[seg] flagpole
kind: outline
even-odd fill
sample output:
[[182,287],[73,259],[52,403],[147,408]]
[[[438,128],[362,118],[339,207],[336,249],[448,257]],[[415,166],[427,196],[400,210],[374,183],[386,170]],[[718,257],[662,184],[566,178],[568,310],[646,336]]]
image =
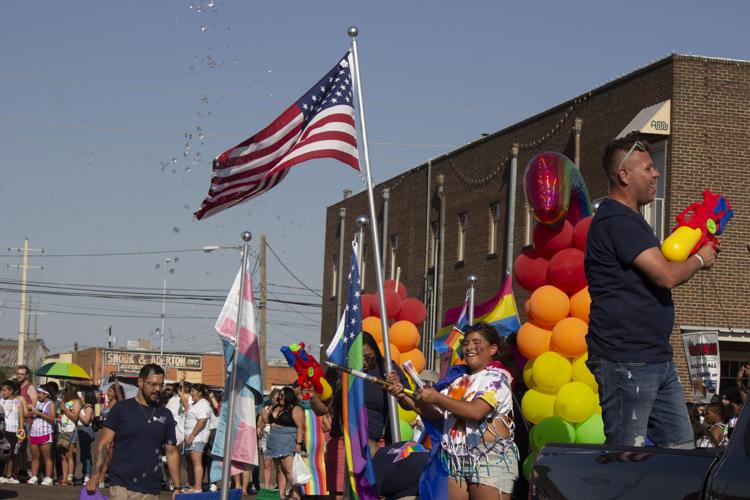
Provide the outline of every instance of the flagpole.
[[[352,41],[353,77],[356,84],[357,100],[364,157],[365,175],[367,187],[374,254],[374,258],[381,318],[385,364],[385,371],[387,375],[392,372],[392,367],[386,307],[384,294],[383,273],[378,232],[377,215],[375,209],[373,189],[366,129],[363,96],[358,60],[357,43],[358,28],[352,25],[347,31]],[[397,401],[390,393],[388,397],[389,420],[392,442],[400,442],[400,431]]]
[[468,325],[471,327],[474,323],[474,315],[475,293],[475,283],[477,279],[477,276],[471,273],[467,278],[470,287],[469,290],[469,297],[468,320]]
[[[221,481],[221,500],[228,500],[231,470],[232,445],[235,428],[234,421],[236,401],[238,394],[238,380],[239,348],[240,336],[242,325],[243,305],[245,274],[247,268],[249,252],[249,243],[252,237],[250,231],[244,231],[241,236],[244,242],[242,257],[242,265],[240,275],[239,291],[234,348],[234,352],[232,360],[232,369],[230,375],[228,411],[225,426],[225,436],[223,452],[222,476]],[[255,325],[247,325],[252,328]]]

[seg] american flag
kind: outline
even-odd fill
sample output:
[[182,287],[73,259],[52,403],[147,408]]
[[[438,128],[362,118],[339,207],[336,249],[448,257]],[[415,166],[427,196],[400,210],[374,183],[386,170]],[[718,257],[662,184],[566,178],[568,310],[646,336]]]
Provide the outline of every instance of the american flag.
[[304,161],[319,158],[335,158],[359,171],[353,103],[351,64],[351,55],[349,51],[320,81],[265,128],[248,139],[218,156],[213,163],[211,185],[208,194],[195,214],[199,220],[217,213],[237,204],[251,199],[271,189],[283,180],[291,167]]

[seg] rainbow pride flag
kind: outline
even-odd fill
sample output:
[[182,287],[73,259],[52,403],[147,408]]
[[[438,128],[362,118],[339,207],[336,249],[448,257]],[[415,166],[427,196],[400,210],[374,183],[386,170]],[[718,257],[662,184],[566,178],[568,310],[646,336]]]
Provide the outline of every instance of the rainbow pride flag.
[[[368,429],[367,414],[364,397],[364,380],[342,373],[342,420],[347,470],[346,482],[351,490],[345,497],[354,500],[378,500],[375,475],[368,444]],[[357,261],[357,246],[354,242],[348,277],[348,286],[347,305],[336,333],[326,353],[330,361],[353,369],[363,371],[362,336],[360,292],[360,279]]]
[[304,494],[308,496],[312,495],[319,496],[328,494],[326,487],[326,474],[324,456],[324,446],[325,440],[320,421],[320,417],[316,416],[313,411],[309,409],[305,409],[306,434],[305,439],[307,454],[306,461],[312,477],[312,479],[303,485]]
[[[485,321],[493,326],[501,337],[506,336],[517,331],[521,326],[512,289],[512,281],[509,275],[500,291],[492,298],[474,307],[474,323]],[[437,332],[436,337],[445,337],[451,333],[454,325],[461,327],[459,321],[465,306],[460,306],[446,310],[441,329]]]

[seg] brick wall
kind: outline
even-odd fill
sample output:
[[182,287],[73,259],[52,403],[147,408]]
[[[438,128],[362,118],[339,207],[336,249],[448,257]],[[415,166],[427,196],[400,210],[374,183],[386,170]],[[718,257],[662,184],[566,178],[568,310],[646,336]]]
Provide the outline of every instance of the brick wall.
[[[468,274],[477,274],[476,301],[484,301],[496,293],[504,276],[509,160],[512,143],[520,143],[516,190],[514,257],[523,249],[525,212],[523,186],[523,168],[534,155],[545,150],[561,151],[572,159],[574,154],[572,127],[576,117],[583,119],[580,167],[592,199],[607,195],[607,186],[600,164],[604,147],[642,108],[672,98],[672,135],[667,151],[668,211],[670,220],[706,187],[723,191],[735,205],[736,214],[724,239],[721,263],[712,274],[728,317],[722,316],[706,274],[676,291],[677,325],[698,324],[748,326],[739,309],[747,301],[748,288],[741,280],[748,275],[731,271],[747,265],[747,253],[737,249],[748,232],[748,183],[743,182],[748,165],[746,147],[750,121],[749,110],[750,64],[726,64],[685,56],[672,56],[436,159],[432,164],[432,195],[437,187],[437,175],[444,175],[446,214],[443,310],[463,303]],[[377,210],[382,210],[382,187],[391,186],[388,232],[401,238],[396,262],[402,267],[402,278],[412,296],[421,296],[424,276],[427,165],[421,165],[376,187]],[[349,257],[349,244],[356,230],[355,217],[368,213],[365,191],[327,208],[321,342],[328,345],[336,327],[336,298],[332,296],[332,255],[338,253],[339,207],[346,207],[345,264]],[[499,201],[501,208],[496,255],[488,255],[489,205]],[[464,262],[457,262],[458,214],[469,214]],[[366,269],[366,289],[376,288],[371,250]],[[529,293],[515,286],[515,294],[520,310]],[[429,220],[437,222],[439,215],[437,202],[433,202]],[[683,376],[686,369],[680,346],[676,358]],[[679,345],[679,336],[674,334],[675,348]],[[368,227],[367,242],[371,240]]]

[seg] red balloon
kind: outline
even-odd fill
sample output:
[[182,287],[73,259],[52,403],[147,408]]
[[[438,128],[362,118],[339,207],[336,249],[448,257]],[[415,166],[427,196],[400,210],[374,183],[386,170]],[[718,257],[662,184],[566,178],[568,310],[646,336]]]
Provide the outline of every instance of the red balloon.
[[584,270],[584,252],[576,248],[569,248],[560,251],[552,257],[550,261],[547,276],[548,282],[553,285],[568,293],[575,293],[587,286],[587,282]]
[[366,318],[372,315],[372,311],[371,307],[374,301],[374,295],[365,293],[360,295],[362,319]]
[[[408,295],[407,290],[403,282],[399,281],[397,292],[401,300],[406,299]],[[395,280],[389,279],[384,282],[384,290],[388,290],[395,291]]]
[[424,322],[427,312],[425,305],[419,300],[415,298],[406,298],[402,303],[401,311],[399,315],[399,320],[409,321],[418,327]]
[[579,221],[576,225],[573,232],[573,243],[575,247],[580,250],[585,252],[587,237],[589,229],[593,216],[589,216]]
[[520,254],[514,262],[513,273],[517,283],[526,290],[533,291],[547,283],[547,277],[549,261],[543,257],[535,250],[529,250]]
[[[387,311],[388,319],[394,319],[398,318],[402,305],[401,297],[392,289],[384,289],[385,306]],[[380,302],[379,295],[375,294],[371,309],[371,314],[375,316],[381,317]]]
[[573,241],[573,227],[566,219],[560,224],[549,226],[544,224],[538,223],[534,226],[533,233],[534,249],[541,253],[544,257],[549,259],[559,251],[566,248],[571,248]]

